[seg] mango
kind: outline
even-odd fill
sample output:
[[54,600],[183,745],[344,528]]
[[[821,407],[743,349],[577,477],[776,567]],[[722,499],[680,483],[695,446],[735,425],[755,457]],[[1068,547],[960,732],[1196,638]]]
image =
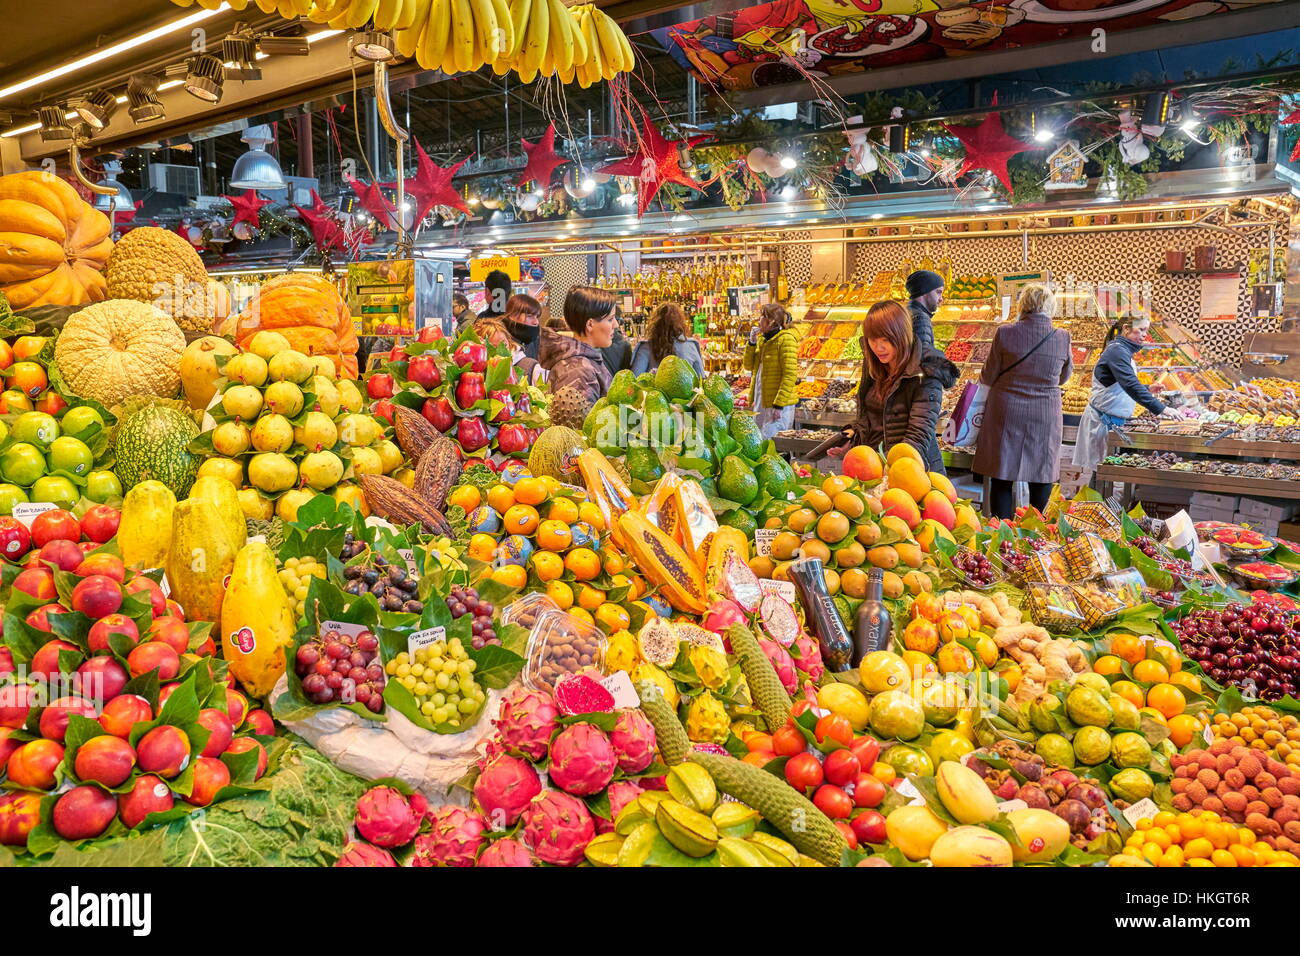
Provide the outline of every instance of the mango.
[[909,457],[902,457],[888,467],[888,478],[890,490],[902,490],[915,502],[920,502],[933,487],[923,465]]
[[[934,842],[929,854],[932,865],[938,867],[995,867],[1012,866],[1013,852],[1010,843],[998,834],[978,826],[963,826],[947,831]],[[945,762],[944,767],[957,765]]]
[[880,499],[884,515],[896,517],[902,520],[909,530],[921,522],[921,514],[916,501],[907,491],[901,488],[891,487],[883,493]]
[[910,861],[917,861],[930,856],[932,846],[949,829],[947,824],[924,805],[909,805],[896,808],[886,818],[886,831],[889,842],[899,849]]

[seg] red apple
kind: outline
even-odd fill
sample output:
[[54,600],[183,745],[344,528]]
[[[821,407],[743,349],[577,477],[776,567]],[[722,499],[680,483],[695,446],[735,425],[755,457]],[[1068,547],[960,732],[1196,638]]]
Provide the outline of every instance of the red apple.
[[76,714],[92,719],[96,717],[96,708],[93,702],[85,698],[76,696],[64,696],[53,701],[42,711],[39,721],[39,732],[47,739],[63,743],[70,716]]
[[[165,603],[165,607],[163,612],[182,621],[186,620],[184,612],[180,604],[173,600],[167,599]],[[154,616],[160,616],[156,612]]]
[[82,579],[74,588],[72,594],[72,607],[93,620],[97,620],[109,614],[117,612],[122,605],[123,595],[119,583],[107,575],[97,574]]
[[55,771],[64,758],[64,747],[56,741],[45,739],[37,739],[29,742],[18,748],[11,756],[6,767],[9,781],[17,786],[29,789],[49,790],[53,788],[56,782]]
[[4,767],[12,753],[20,747],[24,741],[16,738],[15,735],[16,729],[8,727],[0,727],[0,768]]
[[31,547],[31,539],[30,532],[21,522],[9,516],[2,516],[0,520],[0,556],[15,561],[27,554]]
[[160,680],[170,680],[178,675],[180,667],[179,655],[170,645],[160,641],[149,641],[138,645],[129,653],[127,661],[132,677],[138,677],[156,669]]
[[153,721],[155,715],[151,706],[145,698],[132,694],[124,694],[116,697],[104,705],[98,721],[107,733],[120,738],[127,738],[136,723]]
[[417,342],[422,343],[429,343],[435,341],[444,337],[442,329],[436,325],[425,325],[419,331],[417,335]]
[[41,646],[33,656],[28,666],[29,673],[33,676],[48,681],[50,677],[60,673],[59,662],[59,656],[61,651],[71,651],[80,653],[79,648],[72,644],[61,639],[54,639]]
[[168,645],[179,654],[187,653],[190,635],[187,625],[182,621],[170,616],[162,616],[154,619],[146,633],[146,640],[152,640],[159,641]]
[[853,818],[850,823],[860,843],[883,844],[887,840],[885,816],[875,810],[865,810]]
[[438,386],[443,379],[435,356],[430,352],[413,358],[408,362],[407,375],[409,380],[427,390]]
[[[0,677],[12,673],[16,670],[11,651],[6,645],[0,645]],[[2,607],[0,607],[0,613],[2,613]]]
[[60,509],[53,509],[42,513],[33,520],[31,527],[31,537],[35,547],[40,548],[52,540],[63,539],[75,543],[81,539],[81,527],[77,519],[70,512]]
[[69,613],[66,609],[56,603],[50,603],[30,612],[25,619],[25,623],[38,630],[48,633],[54,633],[49,620],[49,616]]
[[236,690],[227,689],[227,713],[234,728],[240,727],[248,710],[248,699],[244,694]]
[[127,672],[113,656],[103,655],[86,661],[78,667],[78,693],[89,699],[103,702],[107,702],[120,695],[129,678]]
[[391,398],[394,393],[394,379],[392,375],[387,373],[377,373],[371,375],[366,382],[368,396],[372,399]]
[[109,577],[121,584],[125,579],[125,568],[120,558],[109,553],[86,554],[75,569],[75,573],[82,576],[101,575]]
[[77,543],[64,539],[56,538],[42,546],[39,551],[40,561],[52,563],[61,570],[70,572],[75,570],[81,563],[85,556]]
[[157,617],[167,613],[168,599],[158,584],[150,578],[142,575],[138,575],[125,585],[126,593],[131,594],[146,592],[152,608],[152,616]]
[[40,822],[40,806],[42,798],[39,794],[22,791],[0,793],[0,845],[24,847],[29,834]]
[[111,635],[118,634],[130,640],[132,648],[139,640],[139,634],[138,627],[132,619],[120,613],[107,615],[94,623],[89,630],[87,639],[89,648],[93,652],[102,652],[110,650],[109,639]]
[[265,773],[267,766],[267,755],[264,747],[252,737],[248,736],[235,737],[226,752],[231,753],[243,753],[255,749],[259,752],[255,779],[260,777]]
[[248,712],[245,718],[245,724],[252,733],[263,736],[273,736],[275,732],[274,721],[267,711],[260,709],[255,709]]
[[80,524],[82,535],[92,541],[102,544],[108,541],[116,535],[120,523],[121,515],[117,509],[107,504],[97,504],[88,509],[82,517]]
[[22,571],[15,578],[13,582],[13,588],[41,600],[49,601],[58,599],[52,572],[47,567],[36,567]]
[[371,410],[373,415],[384,420],[390,424],[394,424],[395,406],[393,402],[387,399],[383,399],[374,403]]
[[135,828],[151,813],[164,812],[174,807],[174,797],[171,790],[163,780],[154,775],[142,775],[136,779],[130,791],[122,795],[119,800],[119,817],[124,825],[129,828]]
[[190,759],[190,743],[187,735],[180,728],[170,725],[161,725],[149,731],[138,741],[136,747],[138,764],[141,770],[147,773],[155,773],[165,778],[172,778],[178,776],[188,764]]
[[96,782],[110,788],[117,787],[129,778],[136,762],[136,753],[125,739],[106,734],[91,738],[78,749],[74,759],[74,771],[78,779],[85,782]]
[[0,728],[21,729],[24,725],[31,707],[36,698],[36,692],[32,686],[25,684],[0,684]]
[[229,768],[217,757],[201,756],[196,758],[191,793],[184,797],[185,801],[195,806],[208,806],[222,788],[229,785],[231,779]]
[[210,758],[217,757],[226,751],[234,736],[234,731],[230,718],[226,713],[214,708],[205,708],[200,711],[197,717],[197,723],[210,731],[209,737],[201,752],[201,756]]

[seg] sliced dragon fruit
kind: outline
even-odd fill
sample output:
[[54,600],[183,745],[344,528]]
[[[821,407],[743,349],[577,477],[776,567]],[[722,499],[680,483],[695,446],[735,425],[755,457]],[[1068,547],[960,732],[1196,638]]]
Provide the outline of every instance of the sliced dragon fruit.
[[794,608],[786,599],[775,593],[768,593],[762,599],[759,606],[759,615],[762,628],[770,638],[785,647],[790,647],[800,634],[800,625]]
[[709,754],[713,754],[721,756],[730,756],[729,752],[719,744],[708,742],[699,742],[692,745],[692,751]]
[[726,652],[722,637],[714,632],[694,624],[679,622],[675,626],[678,637],[693,646],[700,646],[709,647],[722,653]]
[[720,583],[722,592],[741,607],[746,613],[751,614],[758,608],[762,594],[757,575],[739,555],[732,553],[727,555]]
[[613,695],[597,681],[585,675],[575,674],[563,678],[555,688],[554,695],[557,706],[562,714],[568,716],[589,713],[605,713],[614,712],[615,702]]

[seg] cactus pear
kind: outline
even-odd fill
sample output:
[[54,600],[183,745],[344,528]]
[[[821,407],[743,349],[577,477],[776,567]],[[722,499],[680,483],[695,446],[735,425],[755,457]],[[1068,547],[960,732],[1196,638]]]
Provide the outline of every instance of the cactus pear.
[[588,796],[599,792],[609,785],[617,764],[615,752],[608,736],[599,728],[587,723],[576,723],[564,729],[555,738],[551,746],[550,777],[556,786],[568,793],[580,796]]
[[556,791],[549,791],[536,798],[525,812],[523,835],[525,841],[542,862],[563,866],[575,866],[583,860],[585,847],[595,834],[594,823],[586,806],[578,798]]
[[503,829],[514,824],[532,799],[541,792],[542,786],[537,772],[526,760],[506,754],[497,757],[485,767],[474,786],[474,794],[483,811],[495,829]]

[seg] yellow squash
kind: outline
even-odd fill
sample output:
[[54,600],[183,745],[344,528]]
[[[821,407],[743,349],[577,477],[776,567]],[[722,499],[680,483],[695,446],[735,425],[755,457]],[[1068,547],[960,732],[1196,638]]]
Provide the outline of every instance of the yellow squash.
[[262,698],[271,691],[285,668],[284,647],[291,644],[295,629],[288,599],[278,579],[274,555],[264,542],[254,541],[244,546],[236,557],[220,620],[221,628],[222,654],[229,664],[230,671],[249,693]]
[[126,566],[141,569],[161,568],[165,566],[172,536],[173,512],[176,506],[175,495],[167,486],[157,480],[146,480],[136,485],[125,494],[117,541],[123,562]]

